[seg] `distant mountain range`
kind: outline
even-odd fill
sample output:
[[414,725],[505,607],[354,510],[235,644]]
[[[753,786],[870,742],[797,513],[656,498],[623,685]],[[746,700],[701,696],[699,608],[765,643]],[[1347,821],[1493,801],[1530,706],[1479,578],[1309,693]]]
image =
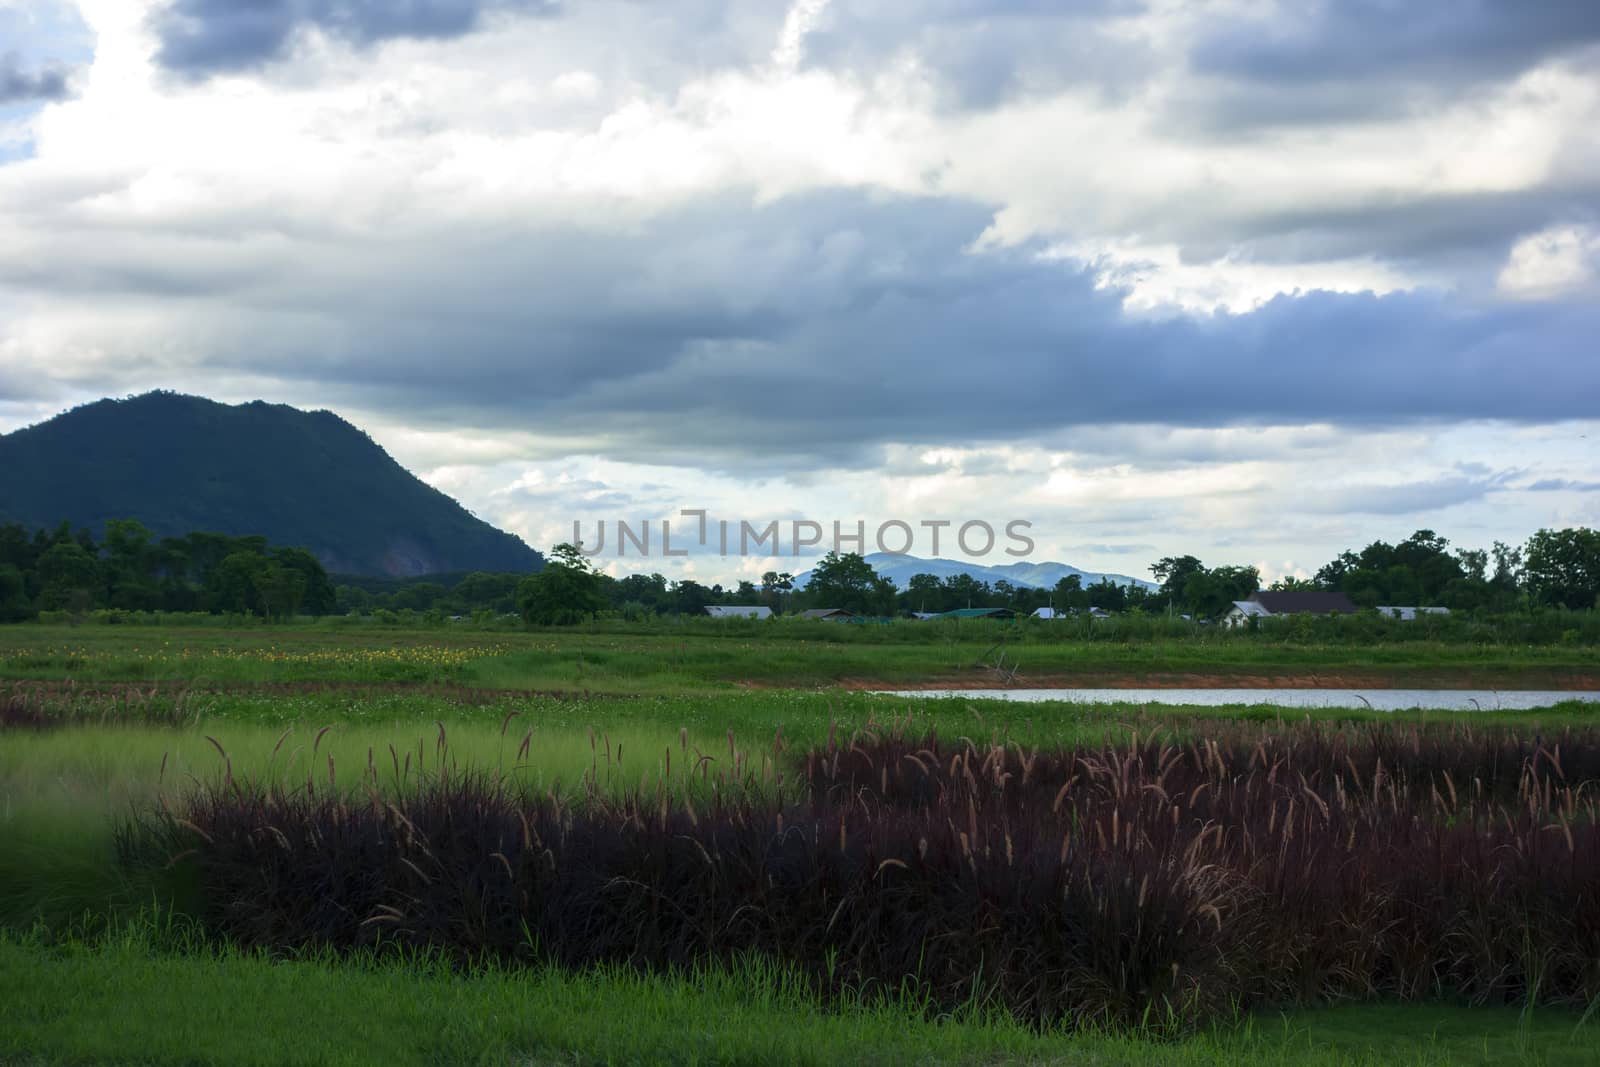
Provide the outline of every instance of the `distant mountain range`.
[[517,572],[539,570],[543,558],[521,540],[477,518],[450,497],[417,479],[360,430],[332,413],[257,402],[232,406],[177,393],[155,392],[123,400],[102,400],[0,437],[0,521],[52,528],[63,521],[101,533],[107,519],[136,518],[161,538],[201,531],[241,536],[263,534],[272,544],[307,548],[333,573],[401,577],[464,571]]
[[[1156,587],[1154,583],[1127,575],[1087,571],[1059,562],[1019,562],[991,565],[945,559],[876,553],[864,557],[878,574],[893,581],[899,589],[906,588],[912,576],[921,573],[930,574],[941,579],[963,573],[990,585],[1002,579],[1020,587],[1051,589],[1063,578],[1072,575],[1079,575],[1085,588],[1106,579],[1117,585],[1136,585],[1152,589]],[[806,571],[794,579],[796,587],[801,588],[810,581],[811,571]]]

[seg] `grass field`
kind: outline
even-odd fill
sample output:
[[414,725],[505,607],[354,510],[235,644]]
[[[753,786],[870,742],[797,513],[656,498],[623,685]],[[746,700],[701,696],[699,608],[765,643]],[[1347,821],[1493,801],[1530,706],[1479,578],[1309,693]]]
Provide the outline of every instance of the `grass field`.
[[[995,1017],[930,1020],[900,1002],[821,1007],[762,966],[685,977],[492,969],[466,979],[432,965],[262,957],[150,931],[137,915],[178,888],[118,865],[114,829],[126,814],[224,775],[295,782],[308,775],[353,789],[369,768],[432,761],[509,773],[536,789],[575,788],[587,772],[630,787],[662,771],[665,750],[687,744],[704,752],[768,749],[779,730],[795,751],[861,725],[906,717],[938,735],[1058,746],[1153,730],[1203,734],[1218,721],[1280,719],[1270,706],[1188,710],[1132,705],[1024,706],[982,701],[904,701],[840,688],[840,682],[931,683],[995,677],[992,667],[1103,682],[1108,678],[1321,679],[1590,688],[1600,667],[1592,647],[1352,646],[1174,641],[1127,643],[1011,639],[971,626],[957,638],[910,644],[738,632],[573,634],[301,628],[240,630],[28,626],[0,629],[0,705],[22,709],[0,731],[0,983],[0,1060],[14,1062],[367,1062],[378,1056],[398,1062],[784,1062],[1341,1063],[1597,1063],[1598,1020],[1543,1007],[1528,1012],[1382,1003],[1251,1013],[1232,1025],[1173,1042],[1128,1035],[1041,1033]],[[1536,712],[1474,715],[1473,723],[1551,730],[1592,721],[1593,711],[1576,705]],[[1317,720],[1449,721],[1452,715],[1326,709]]]
[[15,1063],[349,1064],[665,1064],[792,1065],[1024,1063],[1189,1067],[1490,1067],[1494,1065],[1577,1067],[1594,1063],[1595,1030],[1567,1013],[1372,1004],[1249,1016],[1230,1026],[1181,1040],[1145,1040],[1136,1035],[1040,1033],[1005,1019],[966,1014],[930,1021],[912,1004],[879,1001],[824,1011],[768,967],[708,970],[691,976],[650,977],[619,970],[586,972],[483,970],[468,976],[439,966],[272,959],[258,953],[198,948],[176,954],[136,924],[93,939],[48,945],[23,937],[0,935],[0,1061]]
[[1340,685],[1352,680],[1370,686],[1473,688],[1592,688],[1600,684],[1600,648],[1590,644],[1530,645],[1425,641],[1349,644],[1230,635],[1214,629],[1183,638],[1089,639],[1066,629],[981,623],[927,630],[818,624],[721,626],[710,620],[672,632],[480,632],[459,628],[431,631],[332,626],[205,630],[120,627],[10,626],[0,633],[0,679],[173,685],[204,689],[244,685],[365,684],[426,685],[584,694],[710,693],[744,685],[814,688],[919,684],[990,684],[1014,674],[1019,683],[1132,685],[1152,679],[1224,684]]

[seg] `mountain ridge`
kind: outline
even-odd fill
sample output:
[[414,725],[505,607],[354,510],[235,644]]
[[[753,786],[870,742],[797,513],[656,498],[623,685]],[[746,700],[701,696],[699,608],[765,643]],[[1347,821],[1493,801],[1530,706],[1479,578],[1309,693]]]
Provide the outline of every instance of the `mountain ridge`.
[[0,437],[0,521],[50,528],[64,521],[100,532],[108,519],[137,518],[159,538],[203,531],[240,536],[261,534],[274,544],[306,547],[330,572],[405,577],[452,571],[533,571],[542,566],[542,556],[519,539],[476,517],[454,499],[416,478],[360,429],[329,410],[309,411],[259,400],[232,405],[174,392],[156,391],[132,397],[91,402]]
[[[964,573],[978,580],[990,583],[1005,579],[1014,585],[1032,588],[1051,589],[1063,578],[1074,574],[1079,575],[1085,588],[1105,578],[1118,585],[1134,584],[1151,589],[1156,588],[1155,583],[1124,574],[1087,571],[1064,563],[1023,561],[1004,564],[989,565],[953,560],[881,553],[874,553],[864,557],[879,575],[891,579],[899,589],[905,589],[912,576],[923,572],[942,578]],[[802,588],[808,583],[812,572],[808,570],[794,578],[796,588]]]

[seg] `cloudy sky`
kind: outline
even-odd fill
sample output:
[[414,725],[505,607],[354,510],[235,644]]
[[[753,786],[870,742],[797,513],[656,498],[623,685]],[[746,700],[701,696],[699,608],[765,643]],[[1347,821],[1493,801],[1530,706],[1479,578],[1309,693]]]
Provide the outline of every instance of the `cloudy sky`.
[[[1303,574],[1345,548],[1430,526],[1465,547],[1600,518],[1600,3],[1557,0],[286,0],[0,0],[0,431],[93,399],[165,387],[231,401],[259,398],[339,411],[433,484],[540,548],[570,538],[573,520],[660,520],[692,507],[734,519],[1032,521],[1036,558],[1138,574],[1165,553]],[[696,559],[651,564],[714,578],[767,569],[771,561]]]

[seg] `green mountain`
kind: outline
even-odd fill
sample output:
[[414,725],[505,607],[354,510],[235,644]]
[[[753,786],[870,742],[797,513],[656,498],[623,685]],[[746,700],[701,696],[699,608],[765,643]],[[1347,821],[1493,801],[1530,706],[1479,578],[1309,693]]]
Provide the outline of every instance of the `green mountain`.
[[328,411],[309,412],[259,401],[233,406],[171,392],[154,392],[125,400],[102,400],[0,437],[0,521],[53,528],[63,520],[101,532],[107,519],[136,518],[161,538],[202,531],[236,535],[265,535],[272,544],[305,547],[334,573],[401,576],[468,571],[533,571],[542,565],[542,557],[519,539],[478,519],[450,497],[417,479],[360,430]]

